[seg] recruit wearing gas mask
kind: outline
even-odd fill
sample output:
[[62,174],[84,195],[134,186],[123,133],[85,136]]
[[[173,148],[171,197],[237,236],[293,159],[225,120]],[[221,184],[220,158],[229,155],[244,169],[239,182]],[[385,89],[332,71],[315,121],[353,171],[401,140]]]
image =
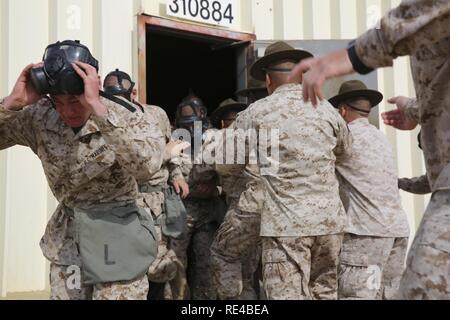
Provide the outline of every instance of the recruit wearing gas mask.
[[[191,134],[191,138],[194,139],[195,134],[202,134],[208,129],[209,123],[207,117],[207,108],[201,99],[191,93],[190,95],[183,99],[181,103],[178,105],[176,113],[176,127],[188,130]],[[202,131],[197,133],[194,129],[194,125],[196,122],[200,122]]]
[[[104,92],[111,95],[116,96],[123,96],[132,103],[132,95],[135,84],[132,80],[130,76],[126,73],[117,69],[114,71],[109,73],[106,77],[104,83]],[[117,84],[112,85],[107,82],[112,77],[117,78]]]

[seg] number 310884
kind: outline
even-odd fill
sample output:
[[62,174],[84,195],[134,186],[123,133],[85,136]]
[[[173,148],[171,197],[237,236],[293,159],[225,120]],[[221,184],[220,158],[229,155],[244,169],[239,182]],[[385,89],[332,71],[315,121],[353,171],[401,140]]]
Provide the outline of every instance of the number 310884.
[[203,0],[172,0],[168,7],[172,14],[180,14],[186,16],[190,16],[193,18],[200,18],[204,20],[209,20],[211,19],[218,23],[222,22],[223,20],[227,20],[231,25],[234,19],[232,5],[231,3],[225,6],[223,6],[221,2],[217,1]]

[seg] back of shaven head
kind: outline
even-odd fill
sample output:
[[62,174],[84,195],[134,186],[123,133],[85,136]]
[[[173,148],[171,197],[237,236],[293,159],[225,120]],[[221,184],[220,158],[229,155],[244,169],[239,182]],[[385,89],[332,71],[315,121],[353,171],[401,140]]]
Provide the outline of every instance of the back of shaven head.
[[[290,70],[292,70],[295,66],[297,64],[291,61],[286,61],[284,62],[277,63],[270,65],[270,66],[267,71],[267,72],[272,80],[274,82],[275,86],[280,86],[284,84],[291,83],[293,82],[289,78],[290,74]],[[278,71],[275,69],[286,70],[284,71]]]

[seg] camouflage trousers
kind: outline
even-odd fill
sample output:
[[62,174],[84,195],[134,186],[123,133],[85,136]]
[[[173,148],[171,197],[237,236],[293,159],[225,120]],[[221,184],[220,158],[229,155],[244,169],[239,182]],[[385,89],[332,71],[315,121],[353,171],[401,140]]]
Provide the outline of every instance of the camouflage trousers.
[[330,235],[307,237],[262,237],[263,284],[266,296],[270,300],[290,300],[337,299],[338,284],[337,279],[337,273],[339,262],[339,254],[341,247],[343,236],[341,233],[334,235]]
[[402,274],[404,269],[404,265],[408,243],[408,238],[387,238],[367,236],[362,236],[351,234],[345,234],[340,255],[339,278],[339,299],[362,299],[366,300],[383,299],[392,299],[397,292]]
[[150,266],[147,274],[150,282],[150,292],[153,292],[154,286],[156,290],[161,290],[163,291],[155,296],[150,295],[149,299],[181,300],[186,296],[187,284],[186,285],[185,269],[182,263],[178,258],[174,250],[169,249],[169,238],[161,234],[161,226],[154,226],[159,239],[158,254],[154,262]]
[[182,262],[187,280],[189,291],[184,298],[189,298],[195,300],[211,300],[216,299],[216,291],[213,285],[210,268],[210,249],[217,227],[217,223],[211,219],[213,207],[211,201],[207,200],[191,199],[186,199],[184,203],[187,213],[187,229],[186,236],[182,239],[178,240],[174,239],[170,239],[170,249],[174,251],[181,262]]
[[402,299],[434,299],[450,300],[450,190],[433,192],[431,200],[426,210],[408,255],[406,269],[401,280],[399,291],[397,298]]
[[256,300],[257,296],[254,287],[254,276],[259,264],[261,253],[261,246],[260,229],[261,217],[259,213],[246,212],[238,209],[232,202],[223,222],[220,226],[214,241],[211,247],[212,268],[214,283],[217,288],[218,299],[227,299]]
[[146,274],[132,281],[123,281],[107,283],[103,283],[94,285],[84,285],[81,280],[82,267],[76,265],[64,266],[51,263],[50,268],[50,286],[51,290],[50,297],[51,300],[134,300],[146,300],[149,286]]

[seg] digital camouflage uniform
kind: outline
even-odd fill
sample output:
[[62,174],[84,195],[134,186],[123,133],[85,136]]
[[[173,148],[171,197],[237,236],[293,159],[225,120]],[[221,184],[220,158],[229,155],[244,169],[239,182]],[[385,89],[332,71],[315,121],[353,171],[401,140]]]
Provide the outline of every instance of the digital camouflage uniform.
[[147,299],[148,281],[145,274],[139,276],[134,280],[100,284],[89,286],[83,284],[82,274],[83,266],[80,256],[74,221],[67,212],[66,208],[90,209],[100,205],[104,208],[115,208],[136,202],[139,195],[136,180],[147,180],[160,169],[164,147],[163,135],[154,123],[148,121],[139,109],[133,113],[111,101],[101,98],[102,103],[108,108],[108,115],[103,117],[93,115],[77,134],[63,122],[49,100],[43,99],[34,105],[26,107],[20,111],[9,111],[0,106],[0,150],[16,145],[28,146],[40,159],[51,190],[60,203],[50,220],[40,244],[44,255],[51,262],[50,281],[52,299]]
[[[169,282],[173,285],[166,286],[166,291],[163,284],[162,286],[165,292],[164,296],[168,299],[179,299],[183,297],[183,286],[173,286],[183,279],[184,268],[173,250],[169,249],[169,238],[163,234],[159,225],[155,222],[155,228],[159,242],[158,251],[158,255],[156,259],[149,268],[148,277],[156,288],[156,283],[164,284]],[[167,154],[163,160],[162,168],[153,175],[149,181],[137,181],[141,187],[166,187],[167,183],[175,180],[184,179],[181,170],[179,166],[181,163],[178,158],[170,159]],[[161,191],[153,192],[141,192],[139,201],[139,205],[147,209],[148,213],[152,215],[154,222],[158,220],[163,212],[164,200],[164,193]],[[170,122],[165,111],[158,106],[148,105],[144,105],[144,110],[153,120],[165,136],[166,143],[170,142],[172,132]]]
[[[187,213],[187,235],[182,239],[171,239],[170,246],[185,267],[190,293],[190,298],[194,300],[208,300],[216,298],[216,289],[213,287],[210,266],[210,248],[213,241],[215,232],[218,226],[216,206],[220,202],[219,193],[219,189],[215,188],[216,192],[213,196],[206,197],[195,189],[201,183],[211,183],[218,187],[219,179],[213,165],[203,164],[197,164],[185,156],[181,168],[184,176],[189,185],[190,193],[187,199],[183,200]],[[205,137],[204,141],[206,144],[208,140],[216,130],[211,129],[205,132]]]
[[422,131],[421,137],[429,183],[433,193],[407,258],[407,266],[400,285],[399,298],[410,299],[450,299],[450,212],[449,208],[450,198],[450,84],[449,78],[450,70],[450,60],[448,54],[450,50],[450,2],[446,0],[403,0],[398,7],[390,11],[381,21],[380,28],[369,30],[356,40],[355,48],[359,58],[367,66],[373,68],[392,66],[394,59],[399,56],[411,55],[411,66],[418,103],[417,112]]
[[[426,174],[419,177],[409,178],[398,178],[398,187],[402,190],[410,193],[417,194],[427,194],[432,192],[428,178]],[[420,121],[419,117],[417,101],[416,99],[410,99],[405,110],[407,114],[408,118],[413,119],[417,122]],[[419,133],[419,146],[422,150],[421,143],[421,133]]]
[[248,165],[243,172],[240,165],[226,164],[226,145],[225,141],[227,132],[233,132],[233,126],[227,130],[220,130],[215,132],[213,137],[203,144],[203,162],[214,164],[221,179],[221,186],[227,200],[227,211],[224,219],[217,232],[211,247],[211,267],[214,284],[219,299],[238,300],[253,300],[258,297],[254,287],[260,283],[255,283],[255,273],[258,268],[261,255],[260,224],[260,214],[262,202],[262,187],[259,177],[259,168],[255,165]]
[[397,184],[398,174],[392,149],[386,137],[364,117],[352,121],[348,125],[353,137],[352,154],[343,161],[338,163],[336,167],[340,184],[341,197],[348,216],[348,220],[341,252],[339,274],[339,299],[359,299],[392,298],[397,291],[404,268],[404,262],[408,244],[409,228],[406,215],[402,208],[400,196]]
[[[254,288],[255,274],[258,268],[261,255],[260,225],[261,221],[260,213],[263,197],[259,179],[257,166],[248,166],[243,174],[233,175],[225,172],[222,176],[222,187],[227,196],[228,209],[223,222],[219,228],[211,248],[213,276],[217,290],[219,299],[255,300],[257,296]],[[220,169],[225,166],[217,166],[220,175]]]
[[[346,157],[351,148],[351,137],[345,122],[328,102],[322,102],[316,109],[310,104],[305,104],[302,99],[302,86],[297,84],[287,84],[278,87],[272,95],[253,104],[240,114],[234,123],[233,128],[246,130],[253,129],[260,133],[263,129],[278,130],[279,148],[279,159],[270,158],[258,159],[264,193],[261,218],[262,254],[264,290],[268,299],[337,299],[337,267],[343,232],[346,222],[346,215],[339,196],[338,182],[335,173],[335,165],[336,157]],[[279,164],[276,168],[265,168],[266,159],[270,164]],[[261,137],[257,139],[259,145],[265,144]]]

